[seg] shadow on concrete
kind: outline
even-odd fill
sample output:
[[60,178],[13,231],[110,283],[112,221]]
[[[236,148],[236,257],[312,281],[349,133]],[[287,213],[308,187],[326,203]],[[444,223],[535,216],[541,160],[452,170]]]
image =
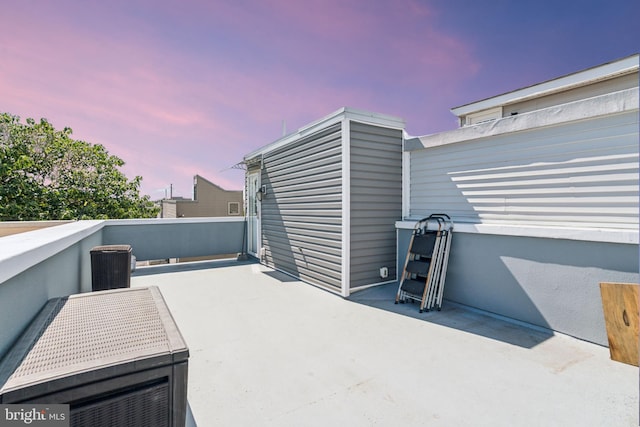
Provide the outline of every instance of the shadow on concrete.
[[139,267],[132,273],[132,277],[136,277],[160,274],[172,273],[202,270],[236,266],[250,264],[258,264],[258,260],[254,258],[250,257],[245,260],[238,260],[234,258],[215,260],[167,264]]
[[547,329],[506,318],[456,303],[445,300],[441,311],[420,312],[418,303],[394,304],[398,284],[394,283],[366,289],[352,294],[348,299],[353,302],[447,327],[525,348],[532,348],[552,337],[554,332]]
[[[185,272],[214,269],[228,267],[234,267],[242,265],[255,264],[260,264],[256,258],[249,256],[247,259],[241,259],[231,258],[227,259],[203,261],[166,264],[139,267],[132,273],[132,277],[137,277],[161,274]],[[280,271],[268,269],[260,272],[281,282],[295,282],[300,280]]]
[[300,280],[292,276],[282,272],[274,270],[270,271],[262,271],[262,274],[264,274],[281,282],[299,282]]
[[[418,303],[394,304],[397,287],[396,282],[359,291],[351,295],[347,300],[360,304],[447,327],[525,348],[531,348],[543,342],[553,336],[553,332],[547,329],[510,319],[450,301],[444,300],[442,310],[419,313]],[[222,268],[251,264],[259,264],[257,259],[250,258],[246,260],[229,259],[158,265],[139,268],[132,273],[132,277],[184,272]],[[263,269],[262,273],[281,282],[295,282],[299,280],[285,273],[270,269]]]

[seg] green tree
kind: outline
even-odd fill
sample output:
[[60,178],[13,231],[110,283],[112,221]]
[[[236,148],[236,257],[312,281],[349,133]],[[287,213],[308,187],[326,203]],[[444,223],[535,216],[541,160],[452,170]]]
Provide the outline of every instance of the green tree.
[[45,118],[38,122],[29,118],[24,125],[18,116],[2,113],[0,117],[0,220],[96,219],[118,218],[148,218],[157,216],[158,210],[148,196],[141,196],[139,191],[142,178],[138,176],[130,180],[119,170],[124,164],[123,160],[108,153],[102,145],[71,139],[72,129],[56,130]]

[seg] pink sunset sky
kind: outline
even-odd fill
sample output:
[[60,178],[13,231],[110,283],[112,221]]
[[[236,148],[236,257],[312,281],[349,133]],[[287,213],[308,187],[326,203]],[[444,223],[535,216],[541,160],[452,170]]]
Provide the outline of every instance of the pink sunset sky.
[[425,135],[457,127],[451,108],[638,53],[640,35],[640,0],[556,0],[550,1],[478,0],[126,0],[18,0],[4,3],[0,11],[0,110],[25,118],[46,118],[57,128],[72,127],[74,138],[102,145],[126,162],[123,171],[130,177],[143,176],[141,192],[159,200],[172,183],[175,196],[191,197],[193,175],[198,174],[228,190],[242,189],[243,171],[229,168],[242,160],[244,155],[281,137],[284,121],[289,132],[345,106],[403,117],[409,135]]

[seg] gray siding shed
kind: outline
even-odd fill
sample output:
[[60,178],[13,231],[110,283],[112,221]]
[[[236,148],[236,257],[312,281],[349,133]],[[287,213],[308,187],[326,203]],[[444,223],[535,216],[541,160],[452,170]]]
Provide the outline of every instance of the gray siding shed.
[[337,123],[306,137],[265,154],[263,158],[262,185],[266,185],[267,195],[262,202],[262,240],[264,251],[264,262],[268,265],[315,284],[326,286],[340,290],[341,284],[342,204],[342,172],[341,123]]
[[355,288],[380,281],[379,268],[388,267],[389,278],[396,279],[396,255],[395,251],[396,239],[395,221],[402,217],[402,130],[393,129],[354,122],[350,125],[351,142],[350,157],[351,165],[350,180],[351,184],[350,193],[351,222],[350,251],[351,266],[350,271],[350,288]]
[[[245,164],[260,160],[260,185],[266,192],[260,204],[260,258],[263,263],[305,281],[345,296],[355,289],[396,279],[396,247],[395,222],[402,217],[402,155],[404,122],[393,117],[344,108],[245,157]],[[387,267],[389,274],[384,278],[380,277],[380,267]]]

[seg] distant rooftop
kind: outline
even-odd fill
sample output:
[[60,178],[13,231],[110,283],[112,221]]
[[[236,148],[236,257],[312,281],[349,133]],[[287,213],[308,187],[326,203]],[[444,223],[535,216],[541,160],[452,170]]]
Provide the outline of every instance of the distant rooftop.
[[639,55],[635,54],[627,57],[566,75],[543,82],[495,96],[456,107],[452,108],[450,112],[459,117],[475,112],[509,104],[516,102],[521,102],[533,98],[540,97],[572,89],[615,77],[633,73],[638,71],[639,61]]

